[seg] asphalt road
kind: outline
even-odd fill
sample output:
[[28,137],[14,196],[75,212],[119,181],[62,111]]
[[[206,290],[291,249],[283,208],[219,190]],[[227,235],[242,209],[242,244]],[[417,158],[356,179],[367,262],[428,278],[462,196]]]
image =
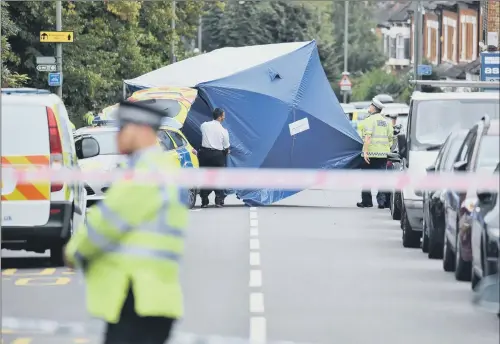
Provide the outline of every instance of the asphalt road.
[[[323,191],[306,191],[275,206],[255,209],[242,206],[235,200],[224,209],[205,209],[192,211],[183,276],[186,304],[186,317],[177,327],[179,331],[205,335],[212,334],[233,337],[317,343],[357,343],[410,344],[416,343],[499,344],[499,323],[497,318],[472,307],[470,284],[456,282],[451,274],[443,272],[440,261],[430,261],[418,249],[405,249],[401,246],[399,223],[391,220],[387,210],[354,208],[358,193],[338,193]],[[62,268],[54,270],[48,267],[46,258],[32,254],[2,251],[2,316],[7,317],[34,318],[88,323],[93,332],[100,328],[86,316],[84,306],[84,286],[81,276]],[[98,343],[97,336],[47,336],[31,332],[3,333],[3,344]]]

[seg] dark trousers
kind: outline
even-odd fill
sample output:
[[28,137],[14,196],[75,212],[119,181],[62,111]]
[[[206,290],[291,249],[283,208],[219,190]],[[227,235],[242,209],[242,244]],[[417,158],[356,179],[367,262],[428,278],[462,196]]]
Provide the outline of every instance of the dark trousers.
[[104,344],[164,344],[169,337],[171,329],[175,321],[174,319],[162,317],[141,317],[135,312],[134,305],[134,297],[131,289],[130,289],[121,312],[120,319],[117,324],[107,324],[107,327]]
[[[217,150],[204,148],[202,147],[199,152],[199,159],[200,167],[217,167],[221,168],[226,166],[226,155],[224,151]],[[200,194],[202,205],[208,205],[209,201],[208,198],[212,191],[215,193],[215,204],[223,204],[225,196],[224,190],[206,189],[201,189]]]
[[[361,169],[366,170],[385,170],[387,166],[387,158],[370,158],[370,165],[363,161]],[[362,201],[363,205],[373,205],[372,199],[372,195],[371,190],[363,190],[361,194]],[[377,197],[377,204],[385,206],[386,204],[386,193],[382,192],[378,192]]]

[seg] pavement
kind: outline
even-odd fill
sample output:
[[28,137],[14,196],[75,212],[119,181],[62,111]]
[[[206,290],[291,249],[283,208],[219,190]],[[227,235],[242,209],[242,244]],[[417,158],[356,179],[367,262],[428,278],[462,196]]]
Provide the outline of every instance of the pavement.
[[[484,313],[472,306],[470,284],[457,282],[452,275],[443,271],[439,260],[430,260],[418,249],[402,248],[399,222],[391,220],[388,210],[355,208],[359,193],[342,193],[310,189],[270,207],[248,208],[235,199],[228,199],[225,209],[192,209],[182,276],[185,292],[186,318],[176,326],[179,332],[273,341],[285,340],[303,343],[356,343],[411,344],[416,343],[499,344],[499,321],[495,315]],[[46,256],[2,250],[2,316],[95,324],[85,312],[84,297],[85,287],[81,275],[63,268],[50,269]],[[49,336],[30,331],[2,332],[3,344],[18,344],[99,343],[99,323],[90,335],[63,335]],[[220,343],[235,343],[229,339]]]

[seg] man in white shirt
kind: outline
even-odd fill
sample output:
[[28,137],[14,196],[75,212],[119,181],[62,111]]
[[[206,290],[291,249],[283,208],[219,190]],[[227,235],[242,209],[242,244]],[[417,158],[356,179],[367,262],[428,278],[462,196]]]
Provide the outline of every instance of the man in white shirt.
[[[200,167],[225,167],[227,154],[229,153],[229,135],[227,130],[223,127],[221,123],[225,118],[225,114],[223,110],[217,107],[213,112],[213,120],[202,124],[200,128],[201,129],[202,139],[201,147],[199,151],[199,157]],[[202,189],[200,192],[202,203],[201,207],[204,208],[208,207],[209,202],[208,198],[212,191],[215,191],[215,203],[216,207],[222,207],[224,202],[225,195],[223,190]]]

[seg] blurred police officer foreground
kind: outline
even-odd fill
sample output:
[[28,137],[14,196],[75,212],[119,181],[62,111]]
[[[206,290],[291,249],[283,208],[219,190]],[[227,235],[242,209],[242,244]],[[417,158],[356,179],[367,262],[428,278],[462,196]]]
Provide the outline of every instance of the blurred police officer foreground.
[[[147,183],[131,180],[116,180],[108,190],[105,199],[90,209],[85,222],[74,234],[65,248],[65,257],[68,266],[83,269],[87,287],[87,307],[90,314],[107,322],[104,344],[149,344],[164,343],[168,338],[174,322],[183,315],[183,301],[179,275],[179,262],[184,250],[184,231],[187,225],[188,210],[181,201],[179,188],[166,181],[162,183]],[[166,113],[142,105],[126,102],[121,102],[117,115],[120,130],[117,136],[118,146],[122,154],[127,154],[129,158],[128,167],[136,172],[157,172],[177,168],[157,144],[157,132]]]

